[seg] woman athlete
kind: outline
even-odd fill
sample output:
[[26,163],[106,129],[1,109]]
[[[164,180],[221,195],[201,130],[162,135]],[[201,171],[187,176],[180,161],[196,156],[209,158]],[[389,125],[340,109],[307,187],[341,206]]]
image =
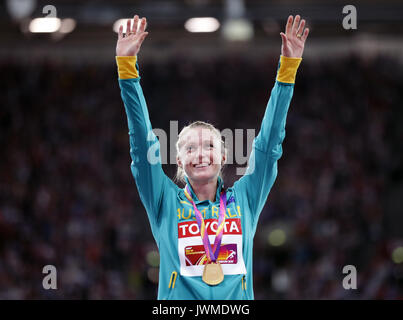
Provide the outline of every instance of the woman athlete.
[[121,93],[128,121],[131,163],[131,169],[142,202],[146,210],[154,237],[159,249],[160,261],[158,299],[215,299],[226,300],[253,299],[253,240],[259,216],[277,175],[277,162],[282,154],[282,143],[284,139],[286,117],[293,92],[296,74],[309,32],[300,16],[289,16],[284,33],[280,33],[282,41],[281,51],[276,80],[269,99],[258,136],[254,139],[248,167],[245,174],[232,187],[224,188],[221,171],[226,159],[226,150],[219,131],[212,125],[201,121],[197,121],[183,128],[176,143],[178,172],[176,177],[185,183],[185,187],[181,188],[165,175],[161,165],[158,140],[152,130],[146,103],[140,83],[137,55],[146,36],[146,19],[134,15],[133,22],[128,19],[126,35],[120,25],[116,50],[116,57]]

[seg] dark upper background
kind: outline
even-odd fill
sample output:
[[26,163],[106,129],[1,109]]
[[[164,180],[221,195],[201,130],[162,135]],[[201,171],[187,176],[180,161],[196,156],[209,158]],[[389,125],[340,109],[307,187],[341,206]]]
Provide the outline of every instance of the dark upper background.
[[[190,33],[183,28],[187,18],[211,16],[222,22],[227,18],[224,1],[195,0],[181,1],[149,1],[38,1],[30,16],[16,22],[4,1],[0,14],[0,299],[155,299],[158,279],[158,253],[131,174],[126,118],[120,96],[114,59],[116,36],[111,27],[118,18],[129,18],[135,13],[147,17],[149,34],[139,55],[142,83],[153,126],[169,132],[169,122],[177,120],[180,128],[192,120],[210,121],[220,129],[258,129],[274,82],[281,41],[279,34],[289,14],[302,14],[311,29],[288,117],[279,174],[260,217],[254,248],[254,287],[256,299],[394,299],[403,297],[403,220],[401,210],[403,191],[402,153],[403,43],[403,3],[399,1],[359,1],[347,3],[340,1],[245,1],[244,17],[253,24],[254,36],[248,41],[231,42],[224,39],[221,30],[206,34]],[[42,9],[47,3],[56,6],[58,18],[75,18],[76,28],[69,34],[33,34],[26,31],[30,19],[43,16]],[[42,287],[42,267],[49,264],[56,266],[58,273],[58,289],[45,291]],[[342,8],[348,4],[356,5],[358,17],[358,30],[344,30]],[[355,265],[358,273],[358,290],[345,290],[342,286],[344,265]],[[237,178],[234,165],[224,169],[226,185],[231,185]],[[164,165],[165,172],[173,178],[175,165]]]

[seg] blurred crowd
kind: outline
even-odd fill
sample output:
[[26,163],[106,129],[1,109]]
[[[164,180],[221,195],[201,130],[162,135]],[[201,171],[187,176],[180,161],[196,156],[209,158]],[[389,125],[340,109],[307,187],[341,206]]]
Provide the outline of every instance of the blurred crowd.
[[[66,64],[49,60],[39,63],[22,65],[16,60],[1,61],[0,93],[0,299],[155,299],[157,295],[158,273],[158,255],[148,222],[131,174],[127,122],[120,94],[115,63],[112,56],[110,65]],[[305,59],[300,67],[288,117],[282,157],[279,162],[278,176],[260,217],[254,244],[254,290],[256,299],[403,299],[403,263],[392,259],[394,250],[403,244],[403,225],[399,205],[403,196],[402,146],[403,136],[403,66],[391,57],[379,56],[369,58],[350,55],[338,58]],[[182,55],[161,62],[139,61],[142,87],[146,97],[153,126],[169,132],[169,121],[178,119],[180,128],[194,120],[209,121],[221,129],[259,129],[276,73],[278,56],[267,56],[254,61],[239,55],[193,60]],[[45,265],[54,265],[57,270],[57,290],[45,290],[42,285]],[[343,289],[343,268],[348,265],[355,266],[357,271],[357,289]],[[223,171],[226,185],[230,187],[237,178],[234,164]],[[279,229],[285,233],[285,240],[279,246],[269,242],[268,235]],[[167,176],[174,177],[175,164],[164,165]]]

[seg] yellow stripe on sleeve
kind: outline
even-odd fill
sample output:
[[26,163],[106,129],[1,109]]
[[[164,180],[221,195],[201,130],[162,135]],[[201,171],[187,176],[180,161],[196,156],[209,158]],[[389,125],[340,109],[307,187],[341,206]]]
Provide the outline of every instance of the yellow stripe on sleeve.
[[127,79],[138,78],[139,76],[136,66],[137,57],[135,56],[116,56],[116,61],[118,68],[119,79]]
[[277,74],[277,81],[285,83],[294,84],[296,76],[297,70],[302,60],[302,58],[294,58],[282,56],[280,58],[280,67]]

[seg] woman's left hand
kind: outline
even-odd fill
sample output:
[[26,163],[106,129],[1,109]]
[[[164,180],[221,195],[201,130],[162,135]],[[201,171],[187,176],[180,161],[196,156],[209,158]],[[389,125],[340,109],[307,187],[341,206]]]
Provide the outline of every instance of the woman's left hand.
[[309,33],[309,28],[304,29],[305,25],[305,21],[303,18],[300,22],[300,15],[296,15],[295,20],[291,14],[288,18],[286,26],[286,31],[285,35],[283,32],[280,33],[282,40],[281,54],[286,57],[292,57],[301,58],[304,50],[304,45]]

